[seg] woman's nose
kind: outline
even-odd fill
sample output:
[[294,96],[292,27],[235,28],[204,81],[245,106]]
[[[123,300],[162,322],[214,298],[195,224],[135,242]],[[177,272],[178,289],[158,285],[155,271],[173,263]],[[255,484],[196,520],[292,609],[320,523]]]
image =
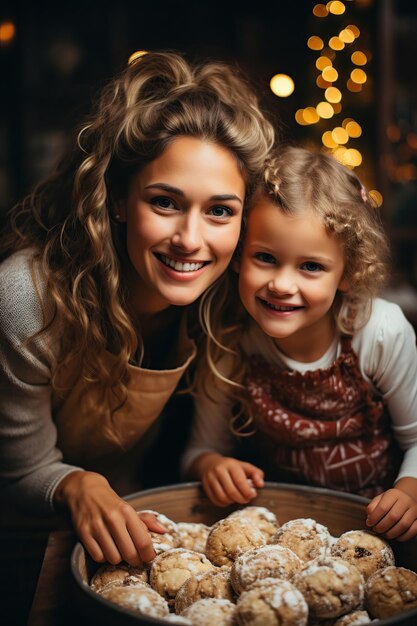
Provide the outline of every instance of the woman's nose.
[[202,247],[203,233],[203,226],[201,217],[199,212],[189,212],[180,217],[175,224],[175,231],[172,236],[171,241],[173,246],[180,249],[185,252],[189,253],[197,251]]

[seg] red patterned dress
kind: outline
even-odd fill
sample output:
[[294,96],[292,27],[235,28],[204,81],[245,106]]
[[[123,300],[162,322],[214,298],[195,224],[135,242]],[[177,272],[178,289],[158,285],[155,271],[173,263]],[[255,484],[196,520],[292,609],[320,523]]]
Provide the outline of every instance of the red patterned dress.
[[391,486],[397,475],[402,456],[391,432],[389,415],[381,398],[377,396],[361,374],[357,356],[351,347],[351,337],[342,337],[342,353],[329,368],[301,373],[282,369],[269,363],[259,356],[251,356],[245,382],[250,406],[257,430],[252,442],[257,449],[268,480],[287,480],[359,494],[370,498]]

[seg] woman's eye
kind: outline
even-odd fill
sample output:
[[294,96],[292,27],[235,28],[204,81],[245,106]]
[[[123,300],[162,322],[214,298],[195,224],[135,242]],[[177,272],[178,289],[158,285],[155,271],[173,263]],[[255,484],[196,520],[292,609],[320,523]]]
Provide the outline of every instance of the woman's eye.
[[264,263],[275,264],[276,260],[274,256],[268,253],[262,253],[257,253],[255,254],[255,258]]
[[321,271],[323,268],[321,265],[315,262],[306,262],[302,264],[301,269],[305,270],[305,271],[314,273],[317,272]]
[[215,206],[210,209],[210,211],[211,215],[215,217],[224,218],[229,217],[233,215],[233,211],[228,207],[224,206]]
[[174,204],[170,198],[165,196],[159,196],[151,199],[150,203],[158,208],[166,210],[175,208]]

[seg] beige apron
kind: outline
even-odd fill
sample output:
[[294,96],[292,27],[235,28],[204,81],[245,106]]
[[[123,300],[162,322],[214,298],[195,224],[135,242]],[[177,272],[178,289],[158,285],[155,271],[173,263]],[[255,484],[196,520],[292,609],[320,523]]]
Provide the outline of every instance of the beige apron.
[[[58,384],[65,387],[71,379],[76,381],[64,398],[55,395],[53,399],[53,407],[58,436],[58,446],[63,453],[65,462],[78,464],[87,469],[99,469],[118,457],[123,457],[139,443],[157,419],[176,387],[183,374],[196,355],[195,343],[187,337],[185,324],[181,324],[173,369],[153,370],[128,365],[130,379],[127,389],[127,399],[123,406],[112,414],[117,402],[112,392],[105,392],[104,406],[101,400],[103,391],[95,385],[89,386],[86,392],[86,382],[76,373],[82,370],[75,364],[64,373]],[[106,352],[106,357],[111,364],[114,356]]]

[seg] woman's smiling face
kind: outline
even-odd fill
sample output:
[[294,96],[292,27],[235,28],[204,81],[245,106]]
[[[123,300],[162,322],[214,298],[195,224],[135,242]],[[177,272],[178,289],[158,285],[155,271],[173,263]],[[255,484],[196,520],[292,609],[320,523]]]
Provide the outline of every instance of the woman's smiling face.
[[187,305],[196,300],[225,270],[231,259],[239,238],[245,192],[245,182],[235,157],[231,152],[221,146],[191,137],[179,137],[172,142],[161,155],[134,176],[131,182],[127,198],[119,207],[120,219],[126,223],[127,237],[127,250],[131,265],[131,275],[129,279],[132,306],[140,314],[156,313],[172,305]]

